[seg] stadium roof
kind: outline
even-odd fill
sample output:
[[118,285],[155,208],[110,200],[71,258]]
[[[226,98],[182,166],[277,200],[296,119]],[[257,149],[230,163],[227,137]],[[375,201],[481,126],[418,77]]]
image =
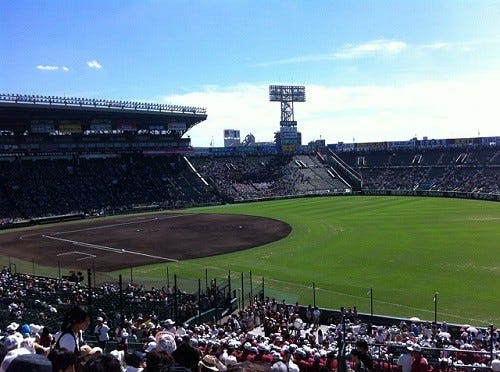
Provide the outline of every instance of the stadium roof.
[[63,97],[13,94],[0,94],[0,130],[10,130],[17,132],[28,129],[33,120],[51,120],[55,121],[66,120],[79,122],[85,130],[93,121],[106,120],[115,123],[132,123],[139,129],[145,129],[152,125],[185,124],[185,131],[202,121],[206,120],[207,116],[205,108],[186,106],[137,102]]

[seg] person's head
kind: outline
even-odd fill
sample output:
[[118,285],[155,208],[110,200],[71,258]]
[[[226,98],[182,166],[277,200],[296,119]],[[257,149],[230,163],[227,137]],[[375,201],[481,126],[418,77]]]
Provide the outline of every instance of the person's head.
[[144,359],[141,353],[137,352],[130,353],[126,353],[124,357],[125,364],[132,367],[137,368],[143,367],[143,363]]
[[353,349],[350,354],[351,360],[355,363],[359,363],[359,362],[361,359],[362,353],[361,351],[357,349]]
[[408,347],[407,348],[412,356],[412,357],[416,358],[422,355],[422,350],[421,346],[417,344],[414,344]]
[[199,371],[202,372],[214,372],[220,371],[218,367],[219,363],[218,359],[214,356],[210,355],[205,355],[199,363]]
[[272,371],[272,366],[267,363],[263,362],[247,361],[243,361],[245,362],[238,363],[227,368],[226,372],[267,372]]
[[147,353],[146,362],[146,368],[143,370],[146,372],[154,372],[163,370],[167,367],[171,365],[174,361],[173,357],[168,352],[160,351],[155,349]]
[[107,354],[102,354],[90,360],[84,367],[84,372],[122,372],[120,362],[116,358],[111,355]]
[[14,335],[11,335],[7,336],[2,339],[2,343],[5,347],[7,351],[8,352],[14,349],[17,349],[20,345],[20,340]]
[[74,368],[77,361],[77,358],[73,351],[68,350],[63,348],[59,349],[53,349],[48,356],[48,358],[51,362],[53,367],[53,372],[74,372],[75,370]]
[[156,344],[157,342],[156,349],[158,350],[166,352],[170,354],[174,352],[176,350],[177,346],[174,335],[168,332],[164,331],[165,332],[161,332],[157,333],[156,337]]
[[368,351],[368,345],[366,340],[362,339],[361,339],[356,342],[356,348],[361,351],[366,352]]
[[87,345],[83,345],[80,349],[80,361],[84,364],[88,363],[91,360],[102,354],[103,354],[103,350],[99,347],[96,347],[92,348],[91,346]]
[[62,331],[66,331],[71,330],[76,331],[84,331],[88,327],[90,320],[89,313],[85,308],[80,306],[76,306],[70,310],[65,315],[61,328]]
[[8,372],[53,372],[52,363],[44,356],[37,354],[28,353],[17,356],[11,361],[9,365],[5,371]]

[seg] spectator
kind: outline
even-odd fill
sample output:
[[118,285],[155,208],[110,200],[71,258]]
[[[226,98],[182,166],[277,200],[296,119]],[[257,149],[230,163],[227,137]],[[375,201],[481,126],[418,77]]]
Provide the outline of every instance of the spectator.
[[401,366],[402,372],[411,372],[411,370],[413,362],[413,358],[409,350],[407,352],[403,352],[398,358],[397,363],[398,366]]
[[410,345],[407,349],[411,351],[411,354],[413,358],[413,362],[411,368],[411,372],[428,372],[429,367],[426,358],[424,358],[422,354],[422,350],[421,346],[417,344]]
[[191,345],[191,341],[189,335],[185,335],[182,337],[182,341],[176,349],[172,354],[176,362],[194,372],[197,370],[200,359],[200,355],[198,350]]
[[109,334],[110,328],[104,320],[103,317],[98,317],[96,318],[97,324],[95,327],[94,332],[97,338],[98,342],[98,346],[104,350],[105,350],[107,342],[109,341]]
[[143,355],[139,352],[136,351],[132,353],[126,353],[124,356],[124,361],[126,366],[124,372],[139,372],[143,371],[145,365],[145,361]]
[[362,339],[361,339],[356,342],[356,348],[359,352],[359,354],[355,356],[360,358],[363,363],[364,368],[365,368],[369,371],[373,371],[373,359],[368,349],[368,344],[366,340]]
[[[52,372],[71,372],[75,371],[75,367],[77,363],[77,358],[74,352],[64,349],[53,349],[48,356],[48,358],[52,364]],[[76,371],[80,371],[80,369],[76,369]]]
[[20,355],[13,359],[8,367],[4,372],[52,372],[53,370],[52,363],[44,356],[37,354],[27,353],[29,354]]
[[362,360],[362,353],[359,349],[356,349],[352,350],[350,355],[352,363],[353,363],[353,367],[352,371],[357,372],[368,372],[370,371],[364,364]]
[[122,372],[120,363],[117,359],[112,356],[108,354],[102,354],[93,359],[86,363],[84,367],[83,372]]
[[66,314],[61,326],[61,331],[56,339],[55,348],[63,348],[74,352],[78,357],[80,354],[80,349],[85,343],[83,339],[83,333],[88,327],[90,320],[87,310],[77,305]]

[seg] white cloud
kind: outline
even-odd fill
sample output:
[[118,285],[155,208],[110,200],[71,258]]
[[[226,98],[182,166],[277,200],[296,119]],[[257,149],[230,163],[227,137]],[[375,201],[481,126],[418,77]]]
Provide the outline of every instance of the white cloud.
[[357,59],[380,55],[392,55],[397,54],[409,49],[436,51],[445,51],[470,52],[475,50],[478,45],[489,44],[498,44],[498,40],[479,40],[473,41],[451,42],[438,41],[426,44],[409,44],[400,40],[379,39],[357,44],[346,44],[341,48],[329,53],[321,53],[298,56],[266,62],[257,63],[256,66],[262,67],[313,62]]
[[66,66],[62,66],[62,70],[65,72],[68,72],[70,69]]
[[329,53],[323,53],[299,56],[278,60],[258,63],[257,66],[262,67],[274,65],[280,65],[310,62],[326,61],[344,59],[355,59],[377,54],[395,54],[400,52],[408,46],[405,42],[396,40],[385,40],[381,39],[359,44],[348,44],[339,50]]
[[450,47],[450,43],[442,42],[434,42],[434,43],[423,45],[422,46],[423,49],[432,49],[436,50],[449,48]]
[[395,54],[400,52],[407,47],[406,43],[402,41],[392,40],[374,40],[372,41],[355,45],[348,45],[344,47],[341,51],[334,53],[334,56],[339,59],[350,59],[361,58],[365,56],[380,53],[391,54]]
[[[465,76],[451,80],[436,80],[404,85],[335,87],[315,85],[306,86],[307,102],[294,104],[294,112],[304,144],[321,136],[327,143],[352,142],[353,137],[358,142],[406,140],[414,136],[434,138],[475,137],[479,130],[482,136],[500,136],[498,128],[500,114],[497,109],[497,93],[500,82],[500,70],[487,73]],[[258,141],[272,141],[275,131],[279,130],[280,104],[268,100],[268,85],[241,84],[229,87],[209,87],[200,91],[179,95],[161,97],[160,102],[207,107],[208,118],[188,132],[194,146],[208,146],[214,137],[214,146],[223,146],[223,129],[239,129],[242,137],[251,132]]]
[[40,70],[49,71],[54,71],[59,69],[59,67],[58,66],[48,65],[37,65],[36,68]]
[[93,61],[88,61],[87,64],[88,67],[94,69],[102,69],[102,65],[97,61],[95,60],[91,60]]

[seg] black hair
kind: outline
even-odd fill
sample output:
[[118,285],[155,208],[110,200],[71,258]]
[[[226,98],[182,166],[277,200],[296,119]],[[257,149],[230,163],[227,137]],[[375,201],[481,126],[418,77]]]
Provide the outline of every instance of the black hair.
[[356,349],[352,349],[350,355],[352,356],[356,356],[357,358],[361,358],[362,356],[362,352]]
[[360,348],[365,351],[369,350],[368,349],[368,344],[366,340],[362,339],[361,339],[356,342],[356,346]]
[[77,361],[77,357],[73,351],[70,351],[64,348],[59,349],[53,349],[50,353],[47,358],[51,361],[54,371],[65,370],[72,365],[75,365]]
[[120,372],[122,371],[120,363],[116,358],[109,354],[101,354],[87,362],[84,367],[84,372]]
[[90,316],[86,308],[81,306],[76,306],[68,311],[65,315],[62,322],[61,327],[61,331],[64,332],[69,330],[72,328],[73,324],[80,323],[86,320]]

